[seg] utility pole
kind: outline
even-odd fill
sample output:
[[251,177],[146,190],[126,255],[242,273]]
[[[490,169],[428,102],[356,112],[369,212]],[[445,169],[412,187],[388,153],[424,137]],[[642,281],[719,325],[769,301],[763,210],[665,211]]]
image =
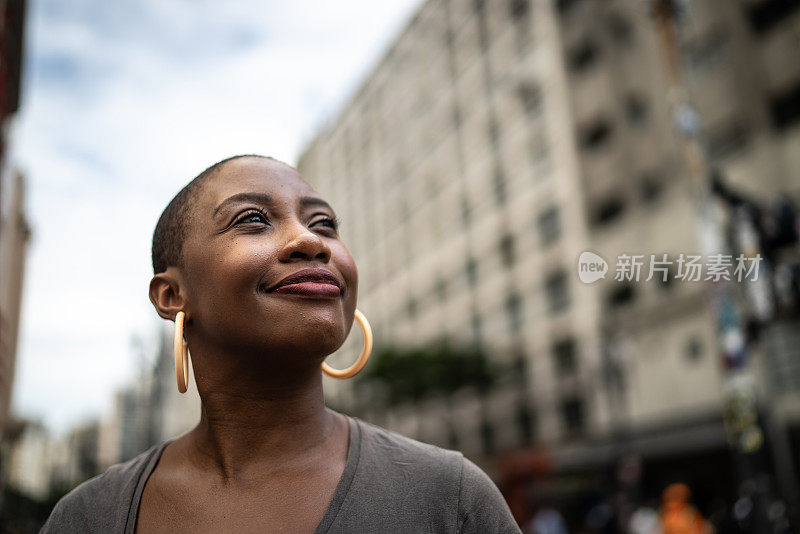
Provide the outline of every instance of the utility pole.
[[[739,467],[740,496],[749,499],[752,505],[750,526],[753,532],[774,532],[766,513],[772,493],[772,482],[762,463],[765,434],[759,421],[755,382],[750,367],[743,317],[734,281],[723,278],[713,282],[706,282],[717,328],[718,349],[722,375],[724,420],[729,442]],[[678,43],[678,22],[685,3],[674,0],[652,0],[651,5],[669,82],[668,96],[689,172],[690,190],[695,201],[700,224],[698,230],[703,254],[707,258],[712,255],[728,255],[733,247],[729,244],[715,210],[714,194],[711,187],[711,171],[701,139],[701,123],[699,115],[691,104],[682,74]],[[735,213],[732,219],[737,236],[746,235],[748,222],[743,213]],[[758,253],[757,249],[750,248],[747,253]]]

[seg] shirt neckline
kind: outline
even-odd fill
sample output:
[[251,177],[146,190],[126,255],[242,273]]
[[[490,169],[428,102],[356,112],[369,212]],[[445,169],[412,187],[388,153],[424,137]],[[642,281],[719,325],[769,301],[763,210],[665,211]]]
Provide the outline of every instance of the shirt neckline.
[[[331,526],[336,518],[349,491],[360,459],[362,432],[360,421],[356,418],[343,414],[347,418],[349,425],[348,451],[345,466],[330,503],[313,534],[324,534]],[[140,476],[129,507],[128,517],[126,521],[125,534],[135,534],[135,528],[144,487],[161,457],[164,449],[176,438],[172,438],[164,441],[156,447]]]

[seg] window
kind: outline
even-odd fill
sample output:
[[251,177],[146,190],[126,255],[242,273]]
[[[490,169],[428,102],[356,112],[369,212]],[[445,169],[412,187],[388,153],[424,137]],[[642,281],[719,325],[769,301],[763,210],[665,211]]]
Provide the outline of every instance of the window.
[[437,296],[440,301],[446,300],[447,292],[447,284],[443,276],[439,276],[436,281],[435,290]]
[[484,54],[488,51],[489,45],[489,38],[486,17],[485,0],[474,0],[474,6],[478,20],[479,40],[481,49]]
[[618,195],[614,195],[598,203],[594,210],[592,217],[593,224],[598,227],[603,227],[608,225],[619,219],[624,214],[625,208],[625,204],[622,198]]
[[666,291],[672,289],[675,275],[674,269],[670,265],[666,265],[663,267],[667,270],[666,276],[660,272],[654,272],[653,279],[657,280],[659,288]]
[[482,418],[480,428],[481,439],[483,447],[483,451],[485,455],[489,456],[493,454],[495,449],[495,436],[494,429],[485,414]]
[[529,116],[537,114],[541,107],[542,94],[539,85],[531,81],[527,81],[521,83],[518,89],[518,93],[524,109]]
[[510,234],[505,234],[501,239],[499,245],[499,250],[504,266],[509,267],[513,265],[515,261],[515,248],[514,237]]
[[557,207],[554,206],[547,209],[540,214],[537,220],[537,227],[540,240],[543,246],[550,244],[556,241],[560,234],[560,224],[559,211]]
[[694,336],[687,342],[685,350],[685,354],[687,359],[693,362],[700,360],[703,354],[704,350],[703,342],[699,336]]
[[576,343],[574,338],[570,337],[558,341],[554,343],[551,349],[554,367],[556,372],[556,376],[562,378],[574,375],[577,369],[576,352]]
[[479,348],[482,344],[482,320],[479,314],[473,309],[471,317],[471,322],[474,344]]
[[611,123],[606,118],[598,118],[582,129],[580,136],[580,144],[584,149],[593,150],[599,148],[609,140],[613,131]]
[[515,351],[515,354],[513,366],[513,371],[516,375],[522,385],[524,385],[526,376],[528,363],[526,354],[522,348],[518,347]]
[[499,143],[500,134],[498,121],[492,113],[489,118],[488,125],[488,131],[489,139],[492,145],[496,147]]
[[728,36],[726,32],[719,28],[715,28],[700,36],[687,45],[688,64],[691,69],[698,70],[702,70],[707,69],[719,62],[723,57],[725,46],[728,40]]
[[460,108],[458,104],[454,104],[452,110],[452,116],[454,128],[455,130],[459,130],[462,124],[462,120]]
[[522,325],[522,300],[518,293],[514,292],[506,297],[506,302],[505,304],[508,321],[512,332],[518,333],[521,329]]
[[566,309],[569,304],[568,279],[565,271],[561,270],[549,275],[546,280],[545,285],[545,290],[549,313],[556,313]]
[[620,307],[633,301],[635,297],[635,291],[633,285],[629,283],[622,284],[619,284],[610,291],[607,298],[608,305],[613,308]]
[[448,24],[445,31],[445,43],[448,49],[454,49],[455,37],[455,33],[452,27]]
[[641,178],[640,193],[641,199],[646,204],[652,204],[660,198],[663,191],[663,183],[655,175],[647,174]]
[[465,268],[468,281],[470,286],[475,286],[477,283],[478,272],[477,270],[478,266],[476,261],[474,258],[470,257],[467,261]]
[[516,413],[516,418],[523,446],[524,445],[528,445],[532,442],[533,436],[533,417],[532,412],[527,402],[523,399],[518,403]]
[[407,312],[409,318],[413,318],[416,316],[418,309],[417,301],[412,297],[410,297],[407,302],[406,306]]
[[471,206],[469,201],[466,197],[462,197],[461,202],[461,213],[462,221],[465,226],[469,226],[471,222]]
[[795,11],[800,8],[800,0],[765,0],[758,3],[750,5],[746,13],[751,28],[755,34],[763,34],[784,20]]
[[[532,164],[538,166],[548,165],[550,153],[549,154],[548,140],[546,136],[543,132],[539,131],[531,134],[530,149],[529,153]],[[536,173],[540,176],[543,174]]]
[[578,4],[579,4],[581,0],[556,0],[555,4],[558,11],[561,16],[565,15],[571,10]]
[[510,0],[510,14],[512,19],[516,21],[524,20],[527,16],[529,12],[529,0]]
[[599,47],[593,39],[586,37],[568,53],[568,63],[571,70],[577,73],[582,72],[594,64],[599,56]]
[[797,83],[788,90],[771,98],[769,104],[773,125],[778,130],[784,130],[800,121],[800,83]]
[[571,433],[579,432],[583,430],[585,422],[584,404],[582,400],[576,397],[562,401],[562,411],[563,423],[566,430]]
[[647,108],[643,98],[635,94],[631,94],[626,98],[625,109],[627,118],[630,124],[637,125],[643,123],[647,116]]
[[633,30],[629,21],[621,15],[616,13],[611,13],[608,18],[608,24],[610,32],[615,41],[621,44],[628,44],[632,41]]
[[507,199],[507,191],[505,174],[499,164],[496,165],[493,177],[493,187],[495,199],[498,204],[504,204]]
[[710,130],[707,139],[707,147],[710,158],[714,159],[726,157],[732,155],[745,149],[749,141],[749,134],[747,125],[741,119],[735,118],[731,118],[715,127]]

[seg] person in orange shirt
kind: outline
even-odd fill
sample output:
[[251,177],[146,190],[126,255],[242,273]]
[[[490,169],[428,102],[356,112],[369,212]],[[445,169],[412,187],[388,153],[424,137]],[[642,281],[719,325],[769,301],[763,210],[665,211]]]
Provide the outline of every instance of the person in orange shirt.
[[688,502],[691,493],[689,487],[682,483],[675,483],[666,487],[662,495],[663,503],[660,512],[660,521],[663,534],[711,534],[714,530],[697,509]]

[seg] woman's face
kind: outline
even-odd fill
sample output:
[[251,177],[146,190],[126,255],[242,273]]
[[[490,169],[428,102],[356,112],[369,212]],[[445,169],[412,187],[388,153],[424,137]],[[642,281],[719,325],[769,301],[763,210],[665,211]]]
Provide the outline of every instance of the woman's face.
[[[182,277],[185,291],[187,320],[186,335],[190,350],[194,344],[230,351],[246,356],[267,355],[266,360],[283,364],[316,364],[343,344],[351,328],[357,301],[358,274],[354,261],[341,239],[334,221],[336,214],[293,167],[268,159],[247,157],[228,162],[202,186],[195,204],[184,244]],[[323,268],[337,278],[341,286],[341,295],[312,296],[266,291],[287,276],[307,268]]]

